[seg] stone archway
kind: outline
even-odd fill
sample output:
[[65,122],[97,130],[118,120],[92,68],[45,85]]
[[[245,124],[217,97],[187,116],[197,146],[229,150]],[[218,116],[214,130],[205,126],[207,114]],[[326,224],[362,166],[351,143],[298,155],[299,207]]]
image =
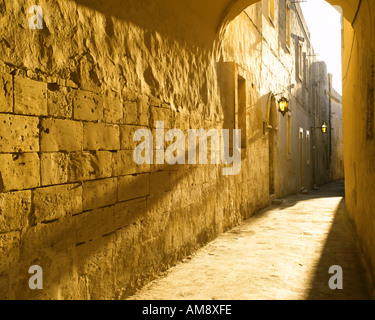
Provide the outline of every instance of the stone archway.
[[[128,147],[119,137],[128,133],[128,123],[141,127],[150,120],[165,120],[167,125],[172,125],[172,115],[184,125],[188,121],[199,128],[202,118],[211,115],[222,105],[217,93],[217,51],[228,23],[247,7],[259,1],[253,0],[197,0],[175,1],[103,0],[38,1],[44,9],[45,29],[31,31],[28,27],[27,0],[3,2],[7,13],[2,19],[0,57],[7,73],[3,88],[14,88],[15,95],[5,95],[7,102],[0,106],[5,127],[1,158],[7,169],[1,179],[0,188],[8,192],[9,201],[14,201],[14,189],[26,208],[19,225],[10,226],[4,262],[7,272],[6,285],[27,276],[12,267],[19,258],[26,264],[17,266],[27,271],[27,262],[35,260],[33,248],[43,253],[52,269],[61,269],[59,273],[51,273],[51,291],[58,296],[57,285],[73,276],[78,279],[81,275],[74,270],[87,270],[76,267],[95,256],[103,267],[101,275],[93,269],[84,272],[83,282],[74,287],[75,292],[89,291],[83,288],[90,282],[100,284],[90,289],[91,297],[113,297],[113,287],[100,285],[103,278],[116,278],[119,295],[132,281],[130,275],[149,275],[163,265],[158,262],[168,254],[177,259],[197,245],[196,241],[183,243],[187,239],[199,239],[199,245],[233,225],[233,200],[225,188],[187,188],[190,199],[196,200],[203,191],[207,201],[194,202],[190,207],[207,206],[205,212],[212,213],[217,202],[211,202],[213,192],[223,191],[215,200],[230,203],[231,209],[219,211],[221,224],[214,225],[217,217],[213,214],[201,222],[199,210],[183,211],[166,224],[170,229],[156,236],[152,229],[146,232],[152,245],[144,245],[148,240],[144,235],[138,236],[136,227],[132,232],[121,231],[115,243],[113,233],[135,221],[123,218],[128,209],[124,204],[119,206],[116,201],[149,196],[150,189],[154,194],[150,201],[137,203],[139,218],[147,216],[142,209],[150,203],[162,222],[166,215],[158,208],[170,202],[168,187],[185,177],[156,172],[130,176],[122,156]],[[345,16],[343,61],[344,131],[347,209],[356,229],[371,272],[375,275],[375,197],[375,166],[374,113],[375,45],[374,2],[363,0],[327,0],[333,5],[341,5]],[[50,207],[43,207],[42,199],[47,198],[48,193],[73,195],[80,199],[74,208],[56,212],[51,217]],[[118,97],[108,96],[102,104],[96,91],[98,84],[106,84],[105,89],[121,91],[123,101],[118,101]],[[113,266],[104,258],[112,250],[115,257],[125,257]],[[83,158],[91,159],[92,167],[72,168]],[[184,229],[190,222],[194,227],[181,240],[182,232],[172,233],[180,227]],[[8,125],[15,122],[22,132],[9,135]],[[63,97],[75,101],[73,107],[62,110],[66,105]],[[186,121],[186,111],[194,108],[195,115]],[[187,179],[194,182],[203,180],[198,174]],[[83,173],[91,180],[79,185]],[[21,178],[12,179],[12,170],[17,170]],[[107,167],[116,155],[117,166]],[[126,115],[121,115],[122,102],[126,105]],[[162,181],[165,186],[155,188],[155,181]],[[58,244],[57,257],[51,248],[54,244]],[[256,114],[260,129],[262,122],[261,114]],[[18,288],[18,295],[23,296],[24,288]],[[65,257],[75,252],[73,261]],[[207,171],[208,180],[216,174]],[[180,216],[189,217],[187,224]],[[134,247],[135,239],[143,240]],[[74,170],[68,176],[66,168]],[[46,97],[53,98],[54,106]],[[128,185],[136,187],[126,191]],[[63,217],[67,210],[72,214]],[[67,181],[73,185],[68,190]],[[164,225],[155,223],[162,230]]]
[[[230,22],[236,17],[245,9],[250,6],[260,1],[258,0],[240,0],[232,2],[224,11],[223,17],[217,30],[219,35],[220,35]],[[348,1],[342,0],[325,0],[333,6],[337,5],[341,7],[345,18],[352,24],[355,18],[361,5],[362,0],[352,0]]]

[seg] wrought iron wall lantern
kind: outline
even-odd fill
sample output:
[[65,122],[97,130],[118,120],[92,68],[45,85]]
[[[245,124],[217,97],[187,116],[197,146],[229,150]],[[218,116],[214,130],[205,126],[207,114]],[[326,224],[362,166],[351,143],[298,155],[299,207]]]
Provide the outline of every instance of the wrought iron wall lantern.
[[278,104],[279,108],[278,110],[284,117],[285,115],[289,110],[289,100],[287,98],[283,97],[279,100]]
[[321,127],[311,127],[311,129],[321,129],[322,133],[325,134],[328,132],[328,127],[325,122]]

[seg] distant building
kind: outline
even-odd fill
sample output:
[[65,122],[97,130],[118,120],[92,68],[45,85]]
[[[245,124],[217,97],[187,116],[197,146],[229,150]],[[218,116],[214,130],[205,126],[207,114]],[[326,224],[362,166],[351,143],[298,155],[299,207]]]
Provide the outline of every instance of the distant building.
[[332,76],[333,75],[329,74],[329,82],[330,112],[331,116],[330,120],[331,124],[331,168],[332,179],[337,180],[344,179],[345,175],[344,170],[344,153],[343,130],[342,97],[332,86]]
[[[267,182],[271,198],[284,196],[306,190],[311,190],[314,186],[325,184],[331,180],[331,153],[335,147],[335,162],[341,155],[336,157],[337,138],[334,147],[331,142],[330,111],[331,81],[329,81],[326,64],[317,60],[310,38],[310,34],[299,5],[295,3],[268,0],[256,4],[248,8],[229,25],[223,42],[221,63],[222,101],[227,107],[227,115],[234,115],[232,126],[244,129],[246,133],[243,140],[254,145],[251,147],[257,149],[259,156],[263,154],[262,149],[267,148],[268,171],[264,178]],[[289,100],[289,111],[284,114],[278,112],[278,103],[283,97]],[[335,124],[335,134],[342,131],[342,120]],[[247,112],[241,117],[241,104],[247,105]],[[323,125],[327,125],[327,133],[322,132]],[[337,114],[339,107],[335,105],[333,107]],[[343,177],[335,171],[334,177]]]

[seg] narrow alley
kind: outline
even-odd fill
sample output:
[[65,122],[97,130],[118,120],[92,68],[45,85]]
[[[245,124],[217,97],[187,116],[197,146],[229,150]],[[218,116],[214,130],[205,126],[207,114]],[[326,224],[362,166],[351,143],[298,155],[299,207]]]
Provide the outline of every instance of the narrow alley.
[[[309,195],[298,195],[285,198],[280,206],[273,205],[255,215],[236,228],[224,234],[175,267],[171,269],[163,276],[152,282],[129,299],[134,300],[302,300],[354,300],[359,299],[364,300],[370,298],[366,283],[365,274],[356,247],[351,226],[346,216],[344,198],[344,181],[339,181],[323,186],[317,191],[311,191]],[[343,270],[343,290],[330,290],[329,285],[330,276],[329,268],[334,265],[339,265]]]
[[259,300],[366,300],[375,298],[375,1],[349,0],[184,0],[108,0],[0,1],[0,300],[120,300],[138,304],[139,300]]

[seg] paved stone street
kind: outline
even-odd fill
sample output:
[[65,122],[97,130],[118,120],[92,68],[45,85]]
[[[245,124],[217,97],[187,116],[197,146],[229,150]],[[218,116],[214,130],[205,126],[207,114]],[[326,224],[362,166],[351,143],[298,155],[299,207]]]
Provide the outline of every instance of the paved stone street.
[[[292,196],[285,199],[282,205],[270,207],[257,214],[236,228],[224,234],[200,250],[194,255],[170,270],[165,275],[154,281],[129,299],[136,300],[199,300],[203,299],[252,300],[264,300],[275,299],[279,300],[328,299],[370,299],[362,266],[358,257],[352,231],[345,212],[344,195],[344,183],[340,181],[324,186],[318,191],[311,191],[309,195]],[[331,276],[328,271],[331,265],[340,265],[343,269],[343,290],[330,290],[328,283]]]

